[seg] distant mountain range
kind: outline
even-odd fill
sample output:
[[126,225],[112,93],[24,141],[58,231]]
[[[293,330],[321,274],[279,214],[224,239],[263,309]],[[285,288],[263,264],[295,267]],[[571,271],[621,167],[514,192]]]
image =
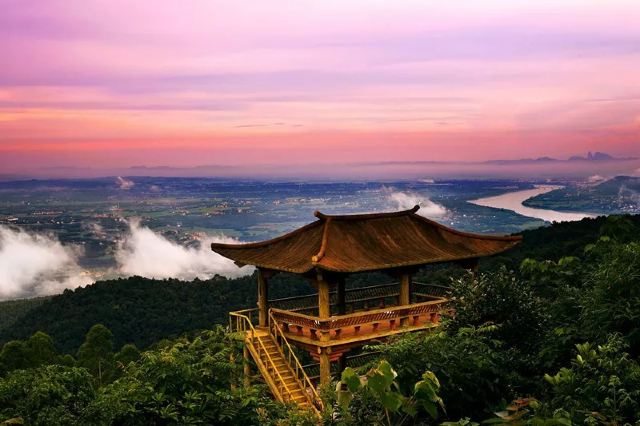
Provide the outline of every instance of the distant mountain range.
[[333,180],[422,179],[427,175],[431,178],[530,178],[584,178],[597,174],[610,176],[631,173],[640,167],[640,159],[636,157],[616,157],[603,152],[589,152],[586,156],[574,155],[565,160],[546,156],[535,158],[485,160],[469,161],[446,161],[419,159],[410,161],[402,160],[354,162],[348,163],[304,163],[285,165],[272,163],[223,165],[213,164],[194,166],[171,166],[167,165],[122,167],[116,168],[84,167],[43,167],[14,174],[10,173],[0,173],[0,181],[20,180],[38,178],[90,178],[110,176],[195,177],[209,177],[243,179],[308,181],[313,180]]
[[630,161],[637,160],[637,157],[614,157],[609,154],[601,152],[588,152],[587,156],[582,156],[578,155],[572,156],[565,160],[548,157],[529,158],[512,160],[490,160],[484,163],[489,164],[506,165],[513,164],[534,164],[556,162],[589,162],[593,161],[597,162],[616,161]]

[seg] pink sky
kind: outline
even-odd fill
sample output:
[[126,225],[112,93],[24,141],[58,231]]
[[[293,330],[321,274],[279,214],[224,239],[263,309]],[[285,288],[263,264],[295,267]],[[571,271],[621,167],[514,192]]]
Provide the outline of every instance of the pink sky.
[[3,0],[0,23],[0,174],[32,172],[45,167],[92,167],[107,171],[138,165],[184,167],[204,165],[270,164],[275,165],[400,161],[466,161],[545,156],[565,157],[599,150],[618,156],[640,156],[640,2],[626,1],[393,1],[171,1]]

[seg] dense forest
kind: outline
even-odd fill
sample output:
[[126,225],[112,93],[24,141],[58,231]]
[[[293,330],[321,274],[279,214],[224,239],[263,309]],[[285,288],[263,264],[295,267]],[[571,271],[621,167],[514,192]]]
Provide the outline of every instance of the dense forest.
[[[108,327],[114,335],[114,345],[118,348],[127,343],[133,343],[143,349],[164,338],[176,338],[185,333],[211,328],[216,324],[226,324],[229,311],[255,306],[256,300],[255,276],[232,279],[217,276],[209,280],[187,282],[176,280],[156,280],[138,277],[98,282],[90,286],[67,291],[54,297],[0,302],[0,346],[13,339],[25,339],[40,330],[53,337],[57,350],[63,353],[74,353],[80,345],[85,334],[94,324],[101,323]],[[573,222],[558,223],[551,226],[523,232],[523,243],[502,255],[482,260],[481,271],[495,271],[501,267],[516,270],[524,259],[557,260],[562,257],[581,256],[585,246],[605,234],[627,241],[639,236],[640,216],[612,216]],[[313,293],[309,283],[293,275],[280,274],[274,277],[270,285],[270,299]],[[444,266],[425,268],[417,279],[448,284],[451,277],[458,277],[461,272],[460,268]],[[350,277],[347,286],[369,285],[390,281],[390,277],[380,274],[360,274]]]
[[[640,216],[612,216],[560,224],[524,233],[524,243],[511,252],[484,261],[477,277],[445,266],[422,270],[421,279],[449,283],[456,316],[446,319],[438,332],[409,334],[368,349],[377,356],[365,367],[346,370],[336,382],[321,389],[325,407],[321,422],[328,425],[383,424],[387,425],[448,424],[473,425],[481,422],[507,424],[638,424],[640,413]],[[255,304],[255,284],[251,277],[234,280],[219,278],[201,282],[155,281],[136,278],[103,282],[41,301],[0,331],[4,344],[0,356],[0,424],[57,425],[240,424],[316,424],[318,419],[272,400],[265,385],[242,386],[240,347],[218,324],[225,324],[227,311]],[[310,292],[306,284],[284,275],[270,287],[274,298]],[[349,285],[386,279],[380,275],[356,276]]]

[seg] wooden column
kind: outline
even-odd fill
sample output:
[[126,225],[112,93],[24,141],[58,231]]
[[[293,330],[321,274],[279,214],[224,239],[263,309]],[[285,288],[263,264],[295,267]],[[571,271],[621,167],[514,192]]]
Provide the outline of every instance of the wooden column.
[[330,291],[329,284],[323,277],[322,273],[318,271],[317,275],[318,297],[318,301],[319,317],[325,319],[323,318],[328,318],[331,316],[330,307]]
[[[410,297],[411,278],[411,274],[405,272],[401,274],[400,279],[399,304],[400,305],[409,305],[411,296]],[[408,317],[403,317],[400,321],[400,325],[406,325],[410,322]]]
[[258,269],[258,298],[257,303],[259,314],[259,327],[267,327],[268,323],[268,280],[264,271]]
[[410,296],[411,278],[411,274],[407,273],[402,273],[400,277],[399,305],[406,305],[410,304]]
[[329,357],[329,353],[330,349],[328,348],[319,348],[319,353],[320,375],[320,384],[324,385],[331,382],[331,372],[330,370],[331,366]]
[[[330,293],[329,284],[323,277],[322,272],[318,271],[316,279],[318,290],[318,303],[319,317],[324,319],[331,317],[330,306]],[[331,382],[331,364],[329,354],[330,349],[325,347],[326,348],[318,348],[319,353],[320,373],[320,384],[326,384]],[[320,334],[320,341],[326,341],[330,340],[330,335],[328,331],[322,330]]]
[[339,277],[337,285],[337,311],[338,315],[342,315],[346,314],[346,302],[345,281],[345,277]]

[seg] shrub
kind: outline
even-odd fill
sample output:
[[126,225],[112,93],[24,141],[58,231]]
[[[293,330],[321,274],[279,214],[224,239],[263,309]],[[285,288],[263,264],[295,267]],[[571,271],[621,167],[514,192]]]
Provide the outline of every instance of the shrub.
[[236,382],[242,366],[230,362],[230,357],[234,352],[236,343],[219,327],[213,331],[203,333],[191,341],[182,340],[160,349],[144,352],[138,362],[128,364],[122,377],[103,387],[90,409],[92,416],[105,424],[121,424],[126,425],[145,424],[268,424],[275,418],[286,416],[286,409],[268,397],[264,386],[254,386],[247,390],[241,388],[231,391],[231,385]]
[[83,368],[68,367],[56,365],[50,365],[33,369],[13,371],[0,381],[0,422],[14,418],[22,418],[25,424],[32,425],[84,425],[89,423],[85,417],[85,409],[95,396],[93,384],[93,377]]
[[585,293],[582,303],[584,307],[580,320],[589,340],[602,342],[608,333],[617,332],[624,336],[630,346],[631,353],[635,355],[640,354],[640,243],[614,244],[605,237],[595,245],[590,247],[589,251],[592,257],[592,267],[590,273],[590,283],[591,289]]
[[527,353],[537,349],[547,326],[548,316],[541,299],[537,297],[528,283],[516,277],[514,273],[502,268],[496,273],[483,273],[476,276],[469,274],[463,278],[453,282],[452,300],[456,313],[454,320],[449,324],[449,328],[454,332],[462,327],[478,327],[488,324],[494,324],[500,326],[491,334],[495,338],[504,342],[507,347],[516,347]]
[[582,424],[588,421],[615,424],[632,423],[640,419],[640,365],[625,352],[626,345],[620,336],[614,335],[609,337],[605,344],[598,346],[587,343],[576,345],[578,353],[569,367],[562,368],[553,376],[545,375],[545,379],[551,386],[547,400],[543,406],[546,412],[552,412],[561,409],[568,411],[574,422]]
[[477,329],[471,328],[461,328],[455,333],[442,332],[433,334],[412,334],[403,336],[388,344],[376,346],[371,349],[382,351],[380,357],[387,360],[395,367],[398,374],[398,382],[403,392],[408,393],[415,382],[415,378],[425,371],[432,371],[438,378],[441,386],[440,393],[447,407],[447,414],[452,418],[467,416],[474,418],[483,418],[505,400],[510,400],[514,394],[513,383],[517,381],[517,375],[511,371],[510,352],[504,352],[500,342],[490,337],[490,333],[495,332],[495,326]]

